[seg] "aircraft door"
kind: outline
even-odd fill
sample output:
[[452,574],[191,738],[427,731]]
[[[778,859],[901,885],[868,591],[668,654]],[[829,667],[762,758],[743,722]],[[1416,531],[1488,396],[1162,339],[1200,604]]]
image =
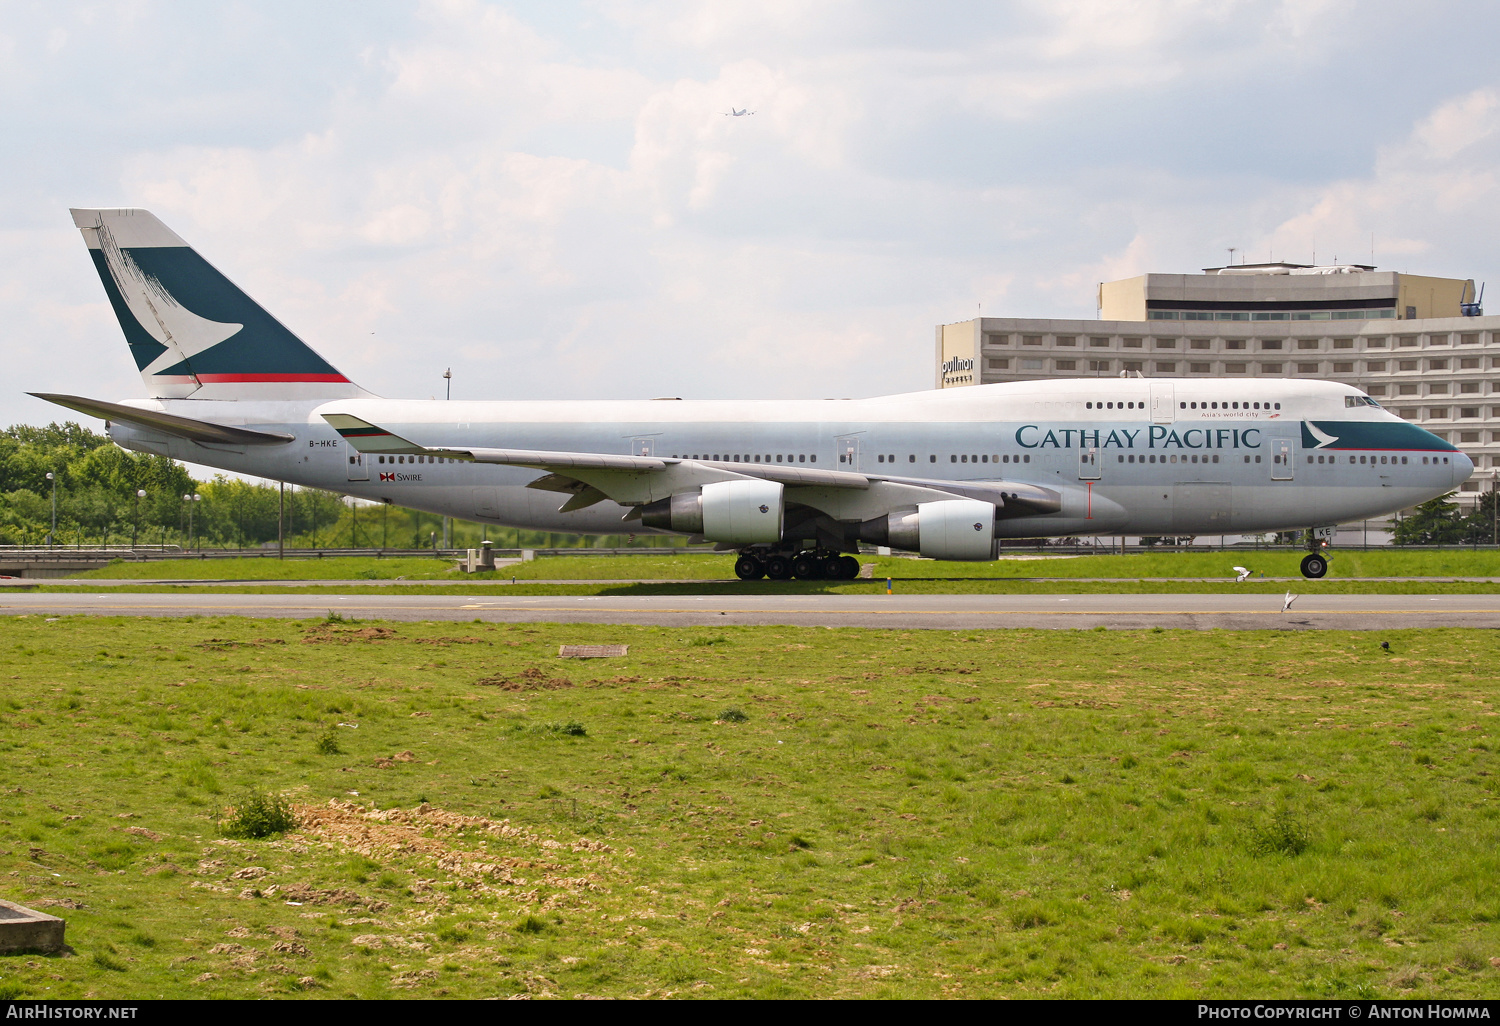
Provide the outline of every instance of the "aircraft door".
[[1294,480],[1294,467],[1291,440],[1286,438],[1274,438],[1272,442],[1272,461],[1271,476],[1272,480]]
[[347,480],[352,481],[369,481],[369,475],[365,454],[346,449],[347,455]]
[[632,439],[631,455],[650,457],[654,455],[654,437],[637,437]]
[[858,435],[848,435],[836,437],[836,449],[838,456],[837,470],[858,471],[860,467],[860,439]]
[[1092,447],[1079,453],[1079,479],[1085,481],[1097,481],[1101,479],[1102,467],[1102,459],[1096,447]]
[[1175,397],[1174,384],[1170,381],[1152,380],[1150,383],[1152,420],[1157,423],[1169,423],[1175,419]]

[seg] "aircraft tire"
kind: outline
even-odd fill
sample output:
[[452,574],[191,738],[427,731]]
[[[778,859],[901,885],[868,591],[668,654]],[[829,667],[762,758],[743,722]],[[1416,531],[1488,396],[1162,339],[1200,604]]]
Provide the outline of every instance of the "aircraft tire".
[[766,576],[774,580],[790,580],[793,575],[792,561],[783,555],[773,555],[766,559],[764,564]]
[[796,578],[804,580],[821,579],[825,576],[823,561],[811,553],[804,553],[795,557],[792,561],[792,573]]
[[1327,558],[1319,554],[1309,554],[1302,559],[1300,568],[1304,577],[1311,579],[1318,579],[1324,577],[1328,568]]
[[[859,560],[852,556],[845,555],[837,558],[840,573],[836,574],[837,579],[852,580],[857,578],[861,569]],[[830,573],[831,577],[836,576]]]
[[757,580],[765,576],[765,568],[759,559],[751,555],[742,555],[737,560],[734,567],[736,576],[742,580]]

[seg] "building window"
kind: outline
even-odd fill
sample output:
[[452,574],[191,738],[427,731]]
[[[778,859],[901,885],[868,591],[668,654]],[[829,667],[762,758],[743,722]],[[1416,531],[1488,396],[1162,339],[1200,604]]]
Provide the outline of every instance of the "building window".
[[1500,442],[1500,431],[1492,431],[1490,434],[1490,441],[1493,443]]
[[1416,371],[1419,367],[1418,361],[1412,360],[1403,360],[1398,362],[1398,370],[1403,371]]
[[1443,407],[1431,407],[1427,409],[1427,419],[1448,419],[1449,415],[1449,408]]
[[1444,359],[1430,359],[1428,362],[1428,370],[1444,370],[1448,369],[1448,360]]
[[1386,361],[1367,361],[1366,366],[1367,371],[1376,372],[1382,372],[1386,370]]
[[[1466,431],[1461,433],[1460,441],[1464,443],[1479,443],[1481,440],[1481,432],[1475,431]],[[1475,460],[1476,466],[1478,465],[1478,460]]]
[[1374,337],[1366,337],[1365,344],[1367,348],[1385,348],[1388,343],[1388,337],[1384,336],[1378,336]]
[[1333,366],[1333,372],[1336,374],[1348,374],[1354,372],[1354,364],[1351,362],[1335,362]]
[[1242,350],[1246,349],[1246,339],[1225,339],[1225,348],[1228,350]]
[[1057,336],[1055,341],[1057,346],[1072,347],[1076,345],[1076,336]]
[[1021,369],[1026,370],[1039,370],[1043,369],[1044,361],[1037,359],[1023,359],[1021,362]]
[[[1477,419],[1480,415],[1480,411],[1478,407],[1460,407],[1459,415],[1460,419]],[[1479,441],[1477,434],[1476,432],[1473,438],[1465,438],[1466,441]]]
[[1416,408],[1402,408],[1398,410],[1398,416],[1404,420],[1414,421],[1419,419],[1420,411]]
[[1194,350],[1208,350],[1212,347],[1209,339],[1190,339],[1190,348]]
[[1176,366],[1175,362],[1164,362],[1158,361],[1155,365],[1155,369],[1157,373],[1175,373]]
[[987,360],[987,367],[991,370],[1005,370],[1009,368],[1010,362],[1010,358],[992,358]]
[[1143,344],[1143,340],[1138,337],[1125,337],[1122,341],[1124,348],[1142,348]]
[[1189,372],[1196,374],[1207,374],[1211,373],[1211,365],[1208,363],[1191,363],[1189,367]]
[[1420,394],[1420,386],[1416,384],[1400,384],[1398,387],[1398,393],[1401,395],[1416,395]]
[[1022,337],[1022,344],[1028,346],[1038,346],[1042,345],[1042,336],[1038,335],[1026,335]]
[[1386,396],[1386,386],[1382,384],[1377,384],[1375,385],[1370,385],[1367,390],[1369,395],[1374,396]]
[[1091,360],[1089,363],[1089,370],[1096,372],[1107,372],[1111,370],[1112,361],[1108,360]]
[[1127,372],[1141,372],[1144,364],[1140,361],[1123,361],[1122,369]]
[[1480,336],[1476,333],[1465,333],[1460,335],[1459,340],[1459,344],[1464,345],[1471,345],[1478,344]]
[[1448,387],[1447,383],[1434,383],[1429,386],[1429,394],[1438,395],[1448,395]]
[[1476,357],[1467,357],[1460,360],[1459,365],[1461,369],[1479,369],[1481,366],[1480,358]]
[[1401,347],[1416,347],[1419,343],[1416,335],[1404,335],[1398,337],[1398,345]]
[[1333,340],[1333,349],[1352,349],[1354,342],[1353,338],[1337,338]]
[[1429,334],[1427,337],[1429,346],[1445,346],[1449,344],[1449,336],[1446,332],[1439,334]]
[[1266,363],[1261,365],[1261,374],[1282,374],[1283,365],[1279,363]]
[[1318,339],[1297,339],[1297,348],[1300,350],[1317,350],[1320,344]]
[[1154,347],[1160,349],[1172,349],[1176,348],[1178,339],[1174,338],[1155,338],[1153,341]]
[[1225,363],[1225,374],[1245,374],[1248,366],[1244,363]]
[[1055,361],[1055,366],[1058,371],[1072,371],[1076,369],[1076,361],[1069,359],[1060,359]]
[[1008,346],[1010,343],[1010,334],[991,334],[986,337],[986,344],[993,346]]
[[1090,337],[1089,341],[1090,347],[1108,347],[1109,343],[1109,339],[1106,337]]
[[1262,339],[1259,347],[1263,350],[1280,350],[1283,346],[1282,344],[1283,340],[1277,339]]
[[1462,382],[1459,389],[1461,394],[1478,394],[1480,391],[1480,382]]
[[1297,374],[1314,374],[1318,373],[1318,365],[1314,363],[1299,363],[1297,366]]

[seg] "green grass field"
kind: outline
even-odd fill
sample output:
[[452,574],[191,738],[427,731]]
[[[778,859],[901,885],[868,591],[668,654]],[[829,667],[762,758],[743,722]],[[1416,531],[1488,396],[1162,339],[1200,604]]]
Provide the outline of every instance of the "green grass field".
[[78,574],[80,578],[107,580],[161,579],[184,580],[349,580],[427,579],[457,576],[454,561],[420,557],[379,558],[370,557],[293,558],[284,560],[260,557],[203,560],[179,559],[143,562],[117,561],[98,569]]
[[[1494,672],[1500,640],[1493,632],[902,631],[759,628],[676,630],[628,627],[16,617],[0,634],[1,895],[66,916],[73,957],[0,957],[0,995],[36,997],[483,996],[1485,996],[1500,982]],[[299,807],[302,827],[269,841],[223,837],[223,810],[249,791],[282,793]],[[628,643],[626,658],[583,662],[557,659],[559,643]]]

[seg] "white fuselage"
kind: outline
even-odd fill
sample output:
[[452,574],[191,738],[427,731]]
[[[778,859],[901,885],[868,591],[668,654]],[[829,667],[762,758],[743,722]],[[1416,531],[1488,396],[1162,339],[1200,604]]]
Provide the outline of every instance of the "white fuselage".
[[[357,455],[320,414],[351,413],[424,446],[477,447],[646,455],[719,461],[780,463],[911,479],[1031,483],[1063,495],[1060,512],[1004,520],[996,532],[1008,537],[1250,533],[1324,526],[1388,514],[1453,490],[1473,471],[1470,460],[1447,443],[1369,404],[1350,386],[1313,381],[1134,379],[1059,380],[981,386],[854,400],[724,401],[462,401],[343,399],[331,402],[287,401],[136,400],[128,404],[208,421],[293,434],[295,441],[277,446],[205,446],[114,422],[110,436],[125,447],[463,519],[541,530],[583,533],[641,533],[639,522],[622,522],[628,510],[610,501],[562,514],[563,495],[525,486],[543,475],[539,470],[418,457]],[[837,517],[854,520],[866,516],[855,495]]]

